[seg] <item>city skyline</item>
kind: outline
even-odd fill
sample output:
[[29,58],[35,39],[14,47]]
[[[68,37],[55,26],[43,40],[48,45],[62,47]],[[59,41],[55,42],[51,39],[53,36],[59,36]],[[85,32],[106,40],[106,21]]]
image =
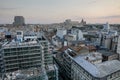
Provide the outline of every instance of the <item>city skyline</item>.
[[13,23],[14,16],[24,16],[25,18],[25,22],[28,23],[39,23],[43,24],[56,23],[62,22],[67,19],[75,20],[80,22],[82,18],[86,20],[84,21],[87,21],[87,23],[103,23],[107,22],[112,23],[120,23],[120,0],[85,0],[48,0],[50,1],[46,0],[0,0],[0,24],[9,23]]

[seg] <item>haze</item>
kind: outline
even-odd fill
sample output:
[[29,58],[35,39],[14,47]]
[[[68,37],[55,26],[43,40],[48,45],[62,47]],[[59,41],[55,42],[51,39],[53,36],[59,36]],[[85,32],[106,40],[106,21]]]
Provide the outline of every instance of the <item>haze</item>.
[[1,24],[8,23],[13,23],[14,16],[24,16],[25,18],[25,22],[28,23],[40,23],[44,24],[55,23],[63,22],[65,19],[69,19],[77,21],[81,21],[82,18],[86,20],[88,24],[89,23],[103,23],[107,22],[112,23],[120,23],[120,0],[0,0],[0,22]]

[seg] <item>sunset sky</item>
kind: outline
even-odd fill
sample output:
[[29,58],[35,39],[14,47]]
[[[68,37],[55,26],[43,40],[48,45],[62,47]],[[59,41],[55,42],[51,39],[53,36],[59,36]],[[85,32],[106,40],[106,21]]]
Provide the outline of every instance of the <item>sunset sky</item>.
[[14,16],[24,16],[25,18],[25,22],[28,23],[41,23],[39,24],[57,23],[65,21],[66,19],[70,19],[74,21],[81,21],[82,18],[86,20],[88,24],[89,23],[103,23],[107,22],[112,23],[120,23],[120,0],[0,0],[0,23],[13,23]]

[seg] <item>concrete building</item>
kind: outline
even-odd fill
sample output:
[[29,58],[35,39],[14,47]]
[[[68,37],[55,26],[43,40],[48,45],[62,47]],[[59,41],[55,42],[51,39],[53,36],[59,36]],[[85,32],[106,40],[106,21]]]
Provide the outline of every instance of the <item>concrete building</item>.
[[99,31],[99,40],[98,40],[100,44],[100,46],[101,46],[110,50],[116,51],[117,43],[118,37],[117,39],[118,34],[119,33],[115,30],[110,29],[110,27],[108,23],[107,22],[104,26],[104,27],[101,31],[100,33]]
[[57,63],[60,70],[60,72],[64,73],[64,75],[61,74],[65,80],[119,80],[120,78],[120,61],[116,60],[113,60],[102,62],[102,57],[101,53],[97,52],[94,52],[86,54],[81,54],[77,53],[71,49],[70,48],[66,49],[62,54],[61,52],[61,59],[63,60],[59,60],[59,58],[55,58],[55,63]]
[[67,34],[66,36],[65,34],[65,39],[68,41],[76,41],[76,35],[71,34]]
[[[16,79],[19,80],[48,80],[46,79],[40,79],[39,75],[40,76],[43,74],[36,74],[39,73],[39,69],[41,69],[41,67],[46,76],[50,76],[48,75],[47,74],[48,70],[50,74],[50,72],[52,72],[50,79],[51,80],[52,77],[52,80],[56,80],[57,70],[58,69],[54,67],[53,62],[52,55],[53,54],[49,53],[49,47],[48,42],[44,36],[42,34],[42,36],[36,39],[32,40],[31,39],[26,41],[27,40],[22,40],[20,43],[19,41],[5,42],[2,46],[1,44],[0,53],[0,77],[4,80],[6,77],[7,75],[9,78],[9,73],[11,76],[11,73],[15,74],[15,72],[20,70],[21,71],[17,73],[20,74],[21,77],[25,77],[22,79]],[[27,71],[31,71],[32,72],[28,72],[28,76],[26,72],[27,69],[30,69]],[[12,77],[16,77],[19,75],[15,75]],[[51,67],[49,68],[45,68],[47,67],[45,66]],[[11,80],[11,78],[10,78],[6,80]],[[52,67],[52,70],[51,68]],[[32,70],[33,69],[35,70]],[[27,75],[24,75],[25,74]],[[24,76],[21,76],[22,75]]]
[[[24,40],[37,40],[39,34],[37,34],[33,32],[29,32],[24,34]],[[28,33],[30,33],[28,34]]]
[[118,36],[114,36],[112,40],[112,45],[111,50],[115,52],[117,52],[118,39]]
[[74,28],[71,29],[71,34],[76,35],[76,40],[84,40],[82,31],[78,29]]
[[56,35],[61,39],[63,39],[64,35],[68,34],[67,33],[67,30],[66,30],[62,28],[58,29],[57,30],[57,34]]
[[[117,41],[117,34],[116,31],[109,31],[107,34],[102,34],[102,37],[101,37],[101,44],[104,47],[111,50],[113,48],[115,49],[116,46],[111,46],[115,44],[113,42],[116,42]],[[112,43],[113,43],[113,44]]]
[[13,25],[16,26],[24,26],[25,25],[25,21],[23,16],[15,16],[14,19]]
[[103,27],[104,25],[103,30],[109,31],[110,30],[110,26],[108,22],[107,23],[103,25]]
[[116,60],[118,59],[118,54],[117,53],[106,50],[100,50],[98,51],[102,54],[103,60],[101,61],[105,61]]
[[0,27],[0,39],[1,39],[5,38],[5,34],[8,30],[8,28],[2,27]]
[[120,59],[120,35],[118,38],[117,50],[118,55],[119,53],[119,61]]
[[23,31],[16,31],[16,37],[17,41],[18,41],[22,42],[23,40]]

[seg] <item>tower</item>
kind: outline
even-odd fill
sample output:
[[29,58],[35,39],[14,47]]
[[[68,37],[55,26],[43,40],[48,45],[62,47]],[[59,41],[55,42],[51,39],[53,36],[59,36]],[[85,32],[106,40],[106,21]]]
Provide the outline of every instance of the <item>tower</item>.
[[23,16],[15,16],[14,19],[13,25],[16,26],[24,26],[25,24],[25,20]]

